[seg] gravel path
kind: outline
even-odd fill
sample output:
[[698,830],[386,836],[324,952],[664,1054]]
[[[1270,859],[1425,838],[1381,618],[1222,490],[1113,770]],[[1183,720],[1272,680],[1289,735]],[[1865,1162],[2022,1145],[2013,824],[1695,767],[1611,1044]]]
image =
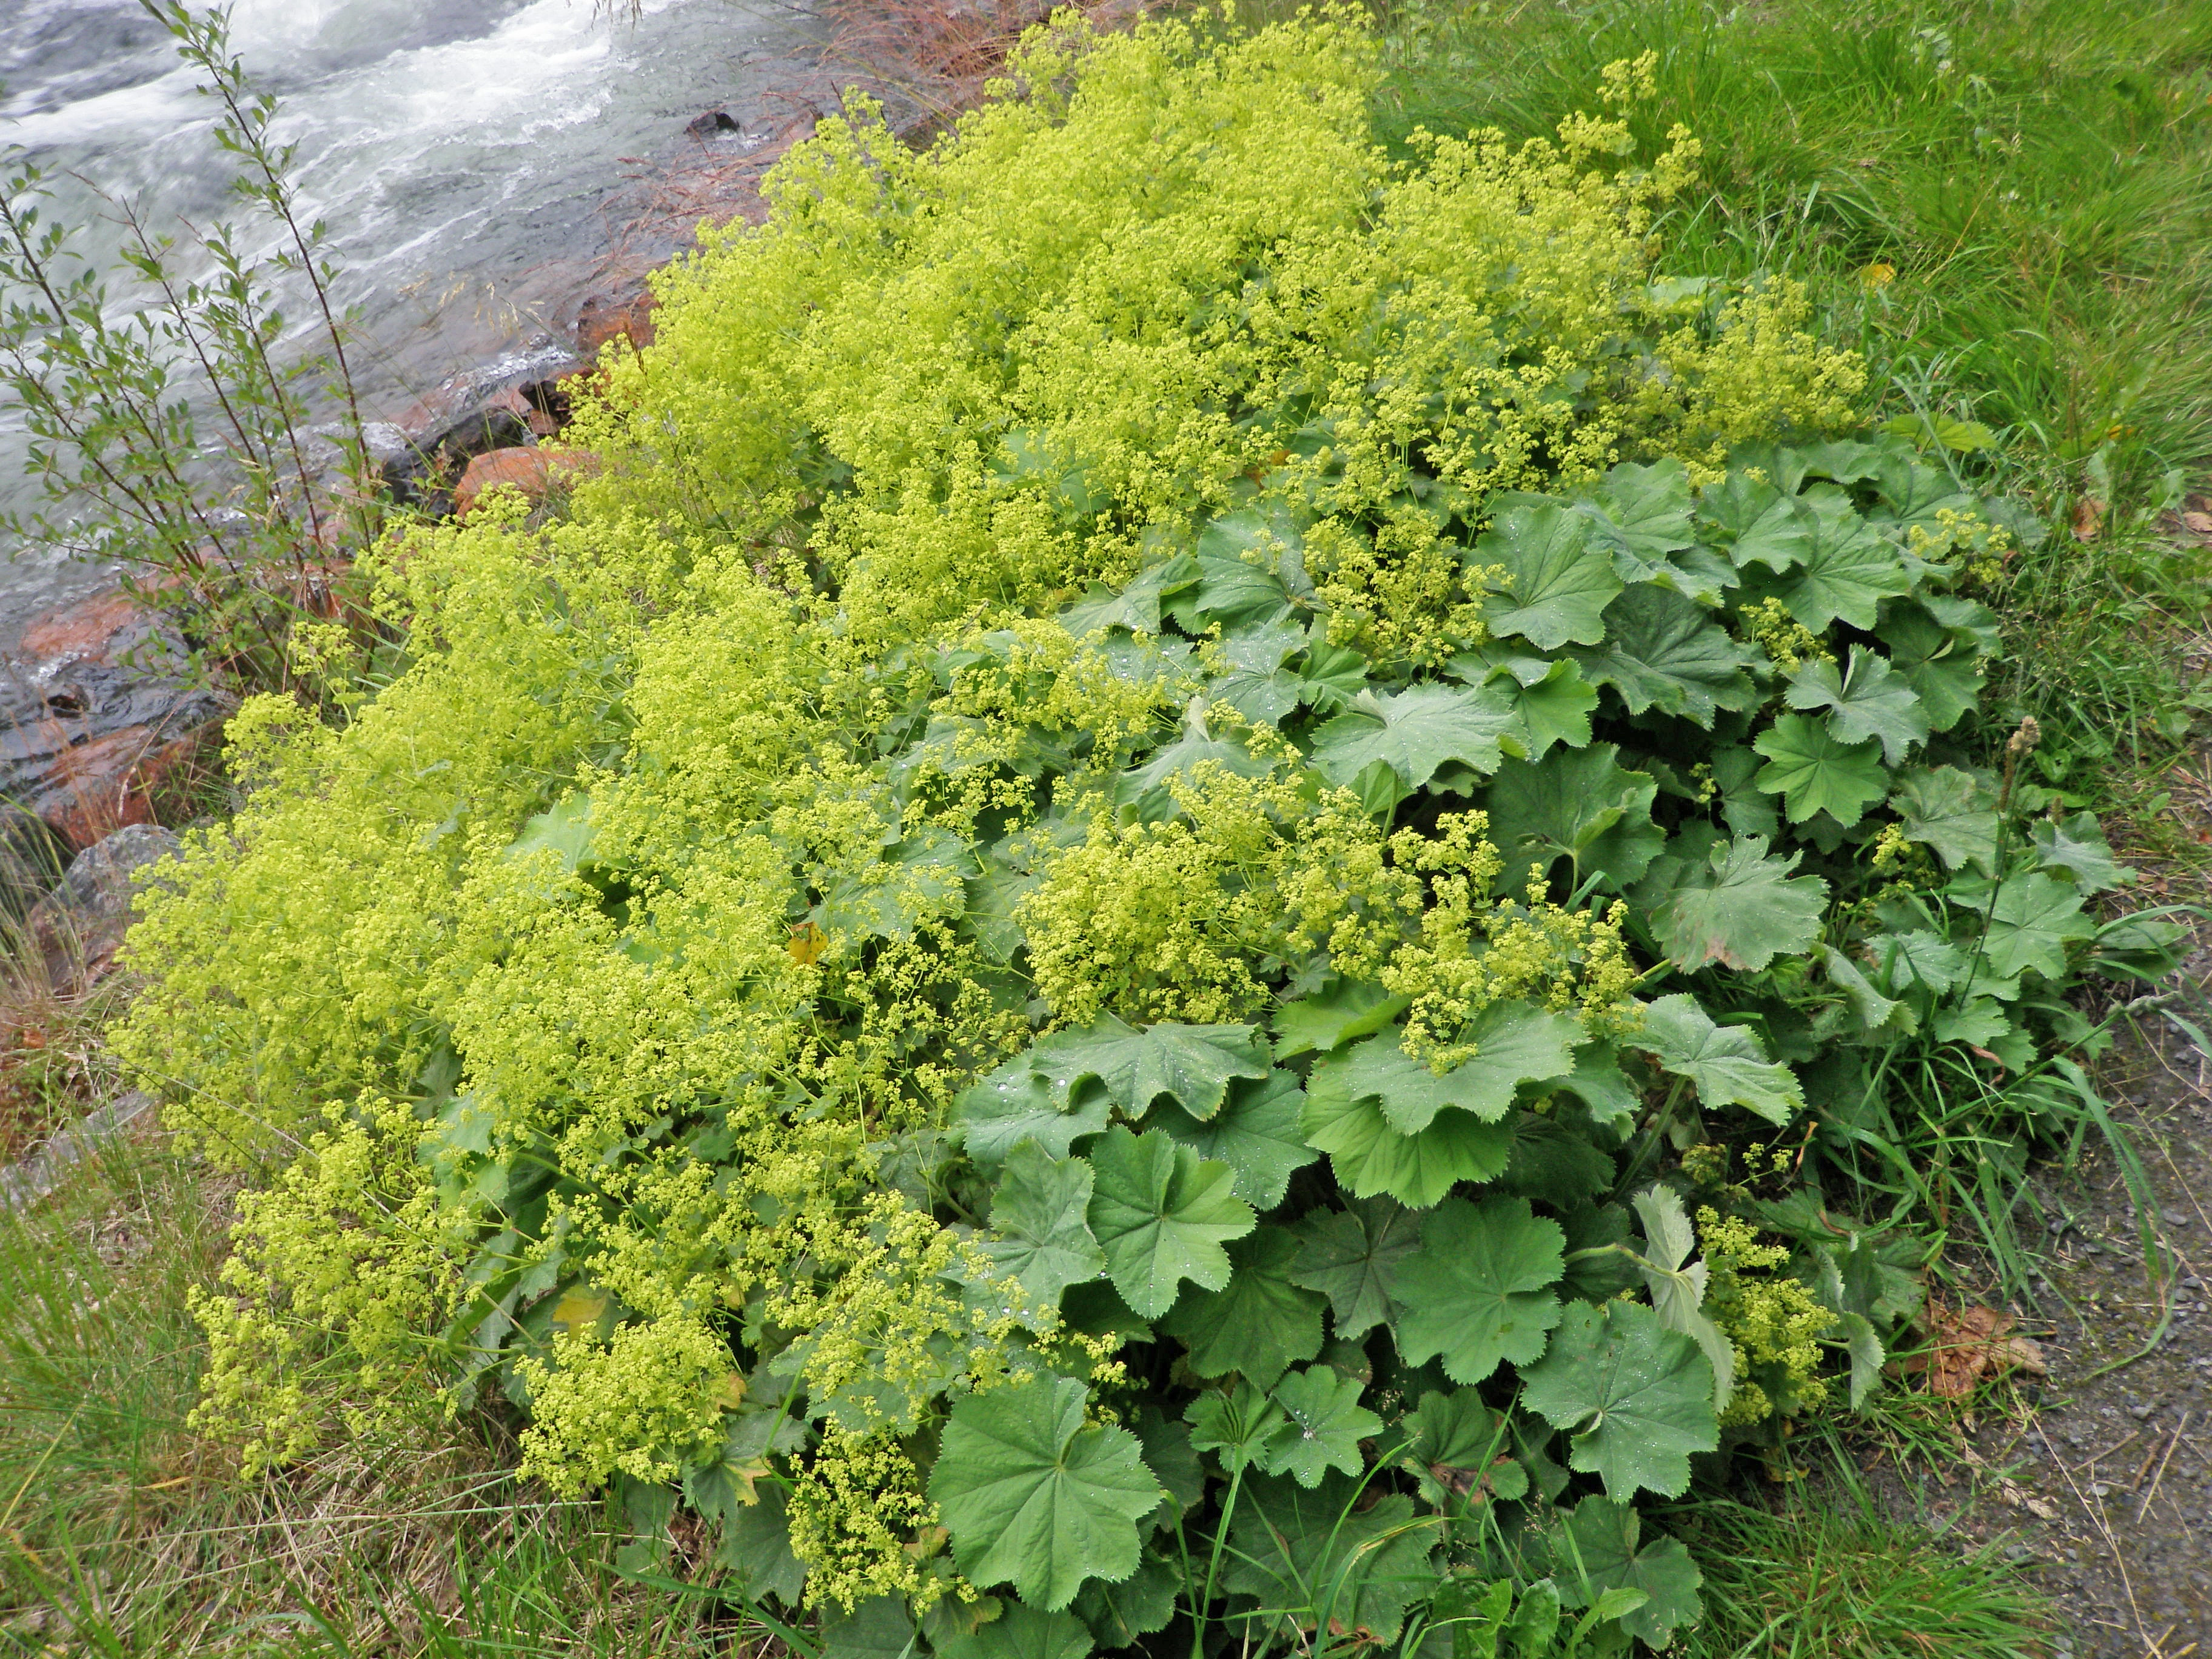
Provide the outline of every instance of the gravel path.
[[1983,1419],[1968,1437],[1963,1465],[1919,1480],[1881,1480],[1893,1502],[1927,1526],[1970,1541],[1996,1540],[2051,1598],[2070,1632],[2053,1639],[2056,1659],[2212,1659],[2212,1062],[2179,1026],[2156,1013],[2103,1070],[2106,1096],[2134,1137],[2154,1194],[2148,1266],[2139,1215],[2114,1159],[2100,1148],[2075,1176],[2037,1182],[2050,1217],[2039,1307],[2025,1311],[2022,1327],[2043,1342],[2050,1376],[2026,1392],[2037,1409]]

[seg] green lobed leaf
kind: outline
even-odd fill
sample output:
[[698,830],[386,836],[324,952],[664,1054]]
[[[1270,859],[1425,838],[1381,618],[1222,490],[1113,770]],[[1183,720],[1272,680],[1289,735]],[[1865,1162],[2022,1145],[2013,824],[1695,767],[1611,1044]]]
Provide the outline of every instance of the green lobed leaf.
[[1583,679],[1578,665],[1565,658],[1554,659],[1525,654],[1511,647],[1492,643],[1454,657],[1447,665],[1449,672],[1469,684],[1488,684],[1502,691],[1514,704],[1523,757],[1538,761],[1555,744],[1579,750],[1591,741],[1591,718],[1601,700],[1597,690]]
[[1929,1025],[1937,1041],[1946,1042],[1956,1042],[1986,1049],[2001,1042],[2015,1030],[2013,1020],[2002,1005],[1992,998],[1977,995],[1971,998],[1965,1006],[1938,1009]]
[[1680,1197],[1670,1188],[1656,1183],[1637,1194],[1632,1202],[1644,1231],[1647,1248],[1638,1267],[1661,1324],[1694,1340],[1711,1367],[1714,1382],[1713,1403],[1716,1413],[1724,1412],[1735,1387],[1734,1345],[1702,1308],[1711,1272],[1705,1262],[1689,1261],[1697,1242]]
[[1563,1109],[1547,1113],[1516,1111],[1509,1121],[1512,1139],[1509,1164],[1501,1182],[1504,1188],[1564,1210],[1613,1188],[1619,1172],[1614,1155],[1592,1141],[1590,1123],[1580,1115]]
[[1164,1629],[1173,1617],[1176,1595],[1183,1580],[1175,1564],[1147,1553],[1135,1573],[1117,1583],[1095,1579],[1086,1582],[1073,1606],[1098,1645],[1110,1652],[1132,1646],[1142,1637]]
[[1091,1631],[1079,1618],[1066,1611],[1044,1611],[1015,1600],[1006,1604],[998,1616],[975,1626],[972,1630],[939,1637],[932,1650],[941,1659],[1085,1659],[1094,1645]]
[[822,900],[809,918],[826,933],[846,938],[906,939],[925,920],[957,913],[964,903],[967,880],[983,872],[975,851],[962,837],[945,828],[932,826],[884,852],[882,860],[863,876],[846,872],[833,872],[826,880]]
[[1112,1101],[1134,1116],[1142,1116],[1161,1096],[1173,1099],[1194,1118],[1207,1119],[1219,1108],[1231,1079],[1264,1079],[1271,1068],[1265,1042],[1255,1027],[1227,1024],[1191,1025],[1163,1021],[1137,1030],[1109,1013],[1082,1031],[1061,1031],[1042,1040],[1029,1053],[1031,1069],[1049,1080],[1056,1098],[1072,1098],[1086,1081],[1097,1079]]
[[1766,591],[1780,599],[1797,623],[1820,635],[1838,618],[1862,630],[1874,629],[1881,600],[1911,592],[1914,580],[1897,545],[1864,521],[1842,491],[1820,485],[1800,497],[1808,510],[1811,539],[1793,569],[1768,583]]
[[1560,1304],[1553,1289],[1564,1272],[1564,1235],[1556,1223],[1534,1218],[1528,1200],[1493,1198],[1478,1206],[1462,1199],[1447,1200],[1422,1221],[1422,1250],[1401,1266],[1397,1274],[1400,1313],[1393,1328],[1401,1356],[1410,1365],[1439,1356],[1447,1376],[1465,1385],[1484,1382],[1504,1363],[1525,1367],[1544,1352],[1547,1334],[1560,1319]]
[[1316,710],[1330,714],[1343,708],[1368,686],[1371,664],[1353,647],[1329,643],[1324,637],[1316,637],[1309,648],[1302,672],[1310,691],[1309,700]]
[[[1948,471],[1927,465],[1907,448],[1884,444],[1879,447],[1879,460],[1874,475],[1881,503],[1867,515],[1901,542],[1907,542],[1909,530],[1918,527],[1934,535],[1942,532],[1943,513],[1966,514],[1974,512],[1979,504],[1972,494],[1961,489]],[[1951,422],[1954,431],[1964,428]]]
[[1608,1498],[1585,1498],[1568,1516],[1565,1527],[1573,1541],[1572,1557],[1581,1571],[1567,1575],[1568,1605],[1577,1607],[1595,1602],[1610,1592],[1635,1591],[1645,1598],[1632,1610],[1619,1615],[1622,1629],[1654,1648],[1665,1649],[1677,1628],[1697,1624],[1701,1615],[1701,1572],[1680,1539],[1662,1536],[1640,1547],[1642,1521],[1633,1506]]
[[1359,1490],[1351,1477],[1331,1473],[1311,1491],[1283,1476],[1248,1479],[1232,1530],[1223,1586],[1233,1595],[1256,1597],[1258,1612],[1231,1615],[1231,1625],[1247,1619],[1254,1628],[1243,1632],[1257,1651],[1268,1631],[1364,1630],[1377,1645],[1394,1641],[1403,1626],[1406,1606],[1431,1592],[1437,1577],[1430,1561],[1437,1540],[1434,1528],[1417,1522],[1410,1498],[1393,1492],[1362,1510]]
[[1699,496],[1698,517],[1725,543],[1733,562],[1741,570],[1757,563],[1778,574],[1802,562],[1810,549],[1814,533],[1809,514],[1794,494],[1786,495],[1770,482],[1753,478],[1741,471],[1732,471],[1720,484],[1707,487]]
[[1158,1504],[1163,1492],[1143,1462],[1136,1437],[1122,1428],[1086,1424],[1087,1389],[1073,1379],[1042,1376],[963,1398],[951,1408],[927,1491],[950,1534],[954,1556],[963,1576],[981,1588],[1007,1582],[1030,1607],[1053,1613],[1066,1607],[1085,1578],[1123,1579],[1134,1571],[1139,1557],[1138,1522]]
[[985,1165],[1000,1164],[1017,1146],[1030,1140],[1056,1158],[1067,1156],[1074,1142],[1104,1130],[1109,1120],[1109,1103],[1101,1096],[1077,1099],[1055,1091],[1051,1080],[1031,1070],[1030,1055],[1024,1054],[998,1068],[957,1097],[954,1110],[955,1127],[972,1159]]
[[723,1510],[723,1530],[713,1565],[731,1575],[731,1586],[754,1598],[771,1596],[793,1610],[800,1607],[808,1569],[791,1550],[787,1517],[787,1492],[780,1485],[760,1481],[757,1486],[755,1502],[732,1504]]
[[1166,1491],[1169,1501],[1152,1518],[1155,1525],[1173,1525],[1203,1503],[1206,1474],[1186,1423],[1169,1418],[1158,1406],[1149,1401],[1139,1407],[1130,1424],[1139,1438],[1146,1464]]
[[1501,567],[1506,571],[1508,599],[1487,606],[1482,619],[1492,636],[1523,636],[1545,652],[1571,642],[1594,646],[1604,640],[1604,609],[1623,586],[1609,553],[1594,544],[1592,518],[1560,505],[1516,506],[1500,513],[1467,557],[1475,567]]
[[1849,744],[1872,738],[1881,741],[1885,763],[1893,769],[1901,765],[1912,746],[1925,742],[1929,733],[1929,720],[1913,687],[1880,655],[1856,644],[1850,648],[1848,670],[1839,674],[1834,662],[1816,658],[1806,661],[1793,678],[1784,696],[1790,708],[1802,710],[1827,710],[1827,729],[1838,742]]
[[1510,1157],[1511,1133],[1503,1124],[1486,1124],[1457,1108],[1441,1111],[1421,1133],[1408,1137],[1391,1129],[1378,1102],[1355,1098],[1343,1083],[1341,1061],[1316,1065],[1301,1121],[1310,1146],[1328,1154],[1338,1182],[1357,1198],[1367,1199],[1387,1194],[1417,1209],[1431,1206],[1460,1181],[1489,1181],[1503,1172]]
[[1607,607],[1607,640],[1600,647],[1573,648],[1569,653],[1590,684],[1613,688],[1632,715],[1654,708],[1711,729],[1717,711],[1750,709],[1759,697],[1747,670],[1764,670],[1765,657],[1732,639],[1694,601],[1656,586],[1629,586]]
[[1828,889],[1820,878],[1790,876],[1802,854],[1784,859],[1770,857],[1765,838],[1747,836],[1713,848],[1705,867],[1691,871],[1651,916],[1654,933],[1671,959],[1684,971],[1694,971],[1711,963],[1751,972],[1765,969],[1778,955],[1800,955],[1819,937]]
[[1396,1270],[1418,1248],[1418,1217],[1386,1195],[1354,1201],[1347,1210],[1316,1209],[1300,1219],[1294,1229],[1302,1244],[1291,1269],[1292,1281],[1328,1296],[1337,1336],[1357,1340],[1385,1318],[1395,1291]]
[[1909,1004],[1884,996],[1845,954],[1823,943],[1814,947],[1812,955],[1823,969],[1831,985],[1840,992],[1857,1019],[1862,1034],[1881,1033],[1899,1036],[1911,1036],[1917,1028],[1917,1017]]
[[1779,717],[1753,744],[1769,763],[1758,773],[1757,786],[1766,793],[1783,795],[1790,823],[1802,823],[1825,811],[1845,828],[1857,823],[1869,805],[1884,798],[1890,783],[1880,761],[1880,745],[1872,738],[1853,744],[1841,743],[1824,724],[1795,714]]
[[1426,1062],[1406,1054],[1398,1034],[1386,1032],[1357,1044],[1341,1060],[1330,1062],[1331,1075],[1356,1098],[1378,1100],[1386,1122],[1401,1135],[1418,1135],[1442,1110],[1456,1107],[1486,1122],[1495,1122],[1505,1115],[1521,1083],[1543,1079],[1571,1068],[1572,1049],[1584,1039],[1574,1019],[1516,1000],[1491,1004],[1472,1018],[1461,1036],[1477,1048],[1475,1055],[1438,1075]]
[[1291,1364],[1313,1358],[1322,1348],[1323,1297],[1293,1283],[1290,1272],[1300,1243],[1286,1228],[1264,1225],[1228,1248],[1233,1270],[1224,1288],[1185,1291],[1159,1328],[1185,1342],[1190,1369],[1201,1376],[1218,1376],[1232,1371],[1265,1389]]
[[1329,987],[1319,994],[1286,1004],[1277,1012],[1272,1025],[1276,1034],[1273,1051],[1278,1060],[1315,1050],[1325,1054],[1357,1038],[1376,1033],[1392,1024],[1411,1001],[1408,996],[1391,994],[1372,982],[1333,977]]
[[1508,698],[1489,687],[1463,688],[1429,683],[1397,693],[1364,693],[1316,732],[1312,761],[1326,779],[1339,785],[1352,785],[1373,765],[1386,768],[1396,777],[1403,794],[1424,788],[1446,766],[1462,766],[1482,776],[1494,771],[1504,756],[1504,743],[1517,744],[1516,711]]
[[1577,510],[1592,520],[1596,544],[1610,551],[1618,574],[1625,581],[1659,584],[1711,605],[1719,603],[1722,589],[1735,580],[1733,568],[1698,544],[1692,517],[1692,501],[1687,472],[1680,461],[1669,458],[1650,465],[1620,464],[1601,478],[1593,497],[1576,503]]
[[2044,874],[2027,872],[2008,877],[1997,890],[1983,946],[1984,972],[2005,980],[2029,969],[2053,981],[2063,981],[2066,974],[2066,945],[2093,937],[2096,926],[2082,911],[2081,896],[2074,887]]
[[551,851],[562,873],[572,873],[588,860],[596,839],[596,829],[591,821],[592,802],[588,793],[571,793],[556,805],[527,818],[507,851],[507,857],[520,860],[540,852]]
[[1508,1454],[1510,1443],[1505,1414],[1485,1403],[1477,1389],[1463,1389],[1447,1394],[1426,1390],[1420,1395],[1418,1410],[1404,1418],[1400,1429],[1409,1437],[1409,1453],[1421,1477],[1424,1494],[1431,1503],[1445,1507],[1447,1498],[1465,1498]]
[[921,1648],[913,1620],[902,1597],[882,1595],[862,1600],[848,1610],[829,1607],[820,1626],[821,1659],[914,1659]]
[[1869,941],[1865,948],[1876,974],[1892,995],[1917,986],[1941,994],[1959,982],[1965,971],[1965,952],[1950,941],[1930,931],[1916,930],[1902,933],[1881,935]]
[[1228,1104],[1211,1120],[1201,1122],[1171,1104],[1156,1108],[1149,1121],[1206,1158],[1227,1164],[1234,1172],[1235,1194],[1262,1212],[1282,1202],[1292,1173],[1314,1162],[1319,1154],[1307,1144],[1302,1126],[1304,1094],[1294,1073],[1277,1069],[1258,1084],[1240,1083],[1231,1090]]
[[1085,1219],[1094,1186],[1092,1168],[1079,1158],[1054,1159],[1032,1139],[1018,1144],[1006,1158],[993,1200],[990,1216],[993,1236],[980,1246],[1000,1272],[1014,1277],[1038,1305],[1055,1308],[1067,1286],[1099,1277],[1107,1261]]
[[1238,737],[1216,737],[1206,728],[1200,711],[1194,708],[1188,726],[1181,738],[1156,750],[1144,763],[1116,777],[1113,798],[1117,807],[1133,809],[1142,821],[1157,822],[1174,816],[1177,810],[1172,789],[1173,782],[1202,768],[1218,769],[1237,777],[1255,778],[1267,775],[1275,769],[1275,760],[1255,756]]
[[1741,1026],[1717,1026],[1691,995],[1677,993],[1644,1006],[1640,1029],[1624,1043],[1651,1053],[1664,1070],[1689,1079],[1707,1108],[1737,1104],[1780,1126],[1805,1107],[1802,1091],[1788,1066],[1770,1061],[1754,1034]]
[[1547,1577],[1524,1589],[1511,1618],[1504,1626],[1503,1634],[1510,1639],[1516,1655],[1550,1655],[1561,1623],[1561,1599],[1556,1583]]
[[1887,805],[1900,819],[1900,830],[1907,839],[1929,846],[1948,871],[1956,872],[1971,865],[1992,874],[1996,865],[1997,823],[1993,794],[1972,775],[1948,766],[1901,772]]
[[2117,862],[2095,814],[2082,811],[2064,820],[2039,819],[2029,828],[2029,839],[2039,866],[2045,872],[2063,872],[2081,894],[2092,894],[2133,883],[2138,872]]
[[1281,573],[1283,552],[1296,543],[1297,532],[1285,519],[1272,522],[1257,509],[1245,508],[1218,519],[1200,531],[1194,550],[1198,580],[1166,607],[1188,633],[1201,633],[1209,620],[1230,625],[1277,620],[1290,613],[1293,600]]
[[1649,774],[1620,768],[1615,745],[1603,744],[1548,757],[1540,763],[1508,761],[1498,770],[1483,802],[1490,817],[1490,836],[1504,863],[1494,885],[1498,890],[1515,891],[1526,884],[1531,864],[1548,867],[1562,856],[1572,861],[1576,886],[1589,873],[1601,872],[1612,890],[1623,890],[1640,878],[1665,844],[1665,836],[1652,821],[1650,811],[1657,784]]
[[1289,1420],[1279,1404],[1246,1379],[1238,1376],[1229,1388],[1205,1390],[1191,1401],[1184,1413],[1191,1431],[1190,1444],[1195,1452],[1214,1454],[1224,1468],[1233,1472],[1261,1462],[1271,1448],[1291,1433]]
[[1118,1127],[1108,1132],[1091,1151],[1096,1185],[1088,1215],[1093,1234],[1106,1255],[1108,1275],[1131,1310],[1145,1319],[1157,1319],[1174,1304],[1184,1278],[1210,1291],[1227,1284],[1231,1265],[1222,1246],[1250,1232],[1255,1224],[1253,1210],[1234,1194],[1235,1174],[1227,1165],[1206,1160],[1157,1129],[1138,1135]]
[[1291,623],[1278,620],[1240,629],[1220,641],[1224,670],[1207,685],[1206,701],[1226,702],[1253,722],[1276,725],[1320,692],[1288,663],[1309,644],[1305,629]]
[[1975,707],[1986,676],[1978,644],[1969,633],[1947,627],[1918,602],[1893,605],[1876,631],[1876,637],[1888,651],[1891,665],[1918,696],[1932,731],[1947,732]]
[[1616,1048],[1609,1043],[1589,1043],[1577,1049],[1573,1071],[1547,1080],[1542,1086],[1548,1092],[1565,1092],[1583,1104],[1595,1122],[1623,1130],[1643,1103],[1619,1066]]
[[1607,1497],[1626,1504],[1641,1489],[1676,1497],[1689,1486],[1691,1453],[1716,1449],[1719,1441],[1710,1364],[1692,1339],[1665,1328],[1651,1309],[1615,1300],[1598,1307],[1577,1302],[1567,1307],[1542,1360],[1522,1370],[1522,1401],[1559,1429],[1572,1432],[1571,1467],[1601,1477]]
[[1328,1366],[1314,1366],[1284,1376],[1273,1389],[1273,1398],[1282,1409],[1292,1431],[1267,1449],[1264,1466],[1269,1474],[1289,1474],[1304,1487],[1316,1487],[1329,1468],[1356,1475],[1364,1466],[1358,1442],[1382,1431],[1382,1419],[1358,1404],[1362,1385]]

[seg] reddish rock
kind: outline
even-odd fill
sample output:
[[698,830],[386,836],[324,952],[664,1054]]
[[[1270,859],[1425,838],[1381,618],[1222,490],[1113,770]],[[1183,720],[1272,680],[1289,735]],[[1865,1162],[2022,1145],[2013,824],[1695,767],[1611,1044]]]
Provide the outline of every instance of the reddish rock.
[[19,655],[45,665],[81,661],[112,662],[155,633],[157,623],[141,605],[118,590],[98,595],[40,618],[27,626],[20,642]]
[[466,518],[484,490],[497,485],[512,485],[533,503],[579,475],[588,475],[597,471],[597,458],[584,451],[517,447],[495,450],[474,457],[453,489],[454,515]]
[[399,500],[439,514],[449,509],[451,484],[473,456],[528,443],[556,431],[566,412],[567,397],[559,382],[581,367],[577,356],[547,337],[446,380],[393,421],[375,423],[371,447],[387,485]]
[[654,314],[659,301],[650,288],[628,294],[593,294],[585,299],[579,308],[574,326],[577,349],[587,361],[596,356],[603,345],[617,337],[625,338],[633,348],[641,349],[654,342],[655,333]]
[[217,738],[235,699],[198,681],[185,642],[159,618],[120,592],[109,592],[53,613],[30,625],[0,687],[0,797],[33,814],[72,850],[88,847],[125,825],[155,822],[161,808],[188,790],[196,764]]
[[38,787],[24,800],[72,849],[88,848],[125,826],[156,823],[162,802],[178,800],[190,790],[194,768],[219,738],[222,720],[196,723],[180,733],[167,733],[156,725],[135,726],[72,744],[55,754]]

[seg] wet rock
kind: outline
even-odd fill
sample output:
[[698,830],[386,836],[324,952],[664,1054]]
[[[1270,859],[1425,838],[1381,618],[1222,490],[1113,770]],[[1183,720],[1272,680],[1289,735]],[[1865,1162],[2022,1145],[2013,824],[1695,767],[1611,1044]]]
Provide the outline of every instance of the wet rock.
[[627,340],[635,349],[652,344],[655,336],[653,316],[658,301],[651,289],[641,286],[587,295],[579,305],[574,326],[576,349],[585,359],[594,359],[607,343],[618,337]]
[[597,458],[586,451],[519,447],[496,450],[474,457],[453,489],[453,512],[457,517],[466,518],[485,490],[498,485],[513,486],[533,503],[580,476],[597,471]]
[[717,138],[742,132],[741,124],[721,108],[706,112],[694,118],[686,125],[684,130],[687,136],[702,142],[710,142]]
[[0,684],[0,798],[35,817],[68,849],[87,848],[125,825],[153,823],[163,801],[185,787],[192,763],[215,741],[236,699],[195,681],[184,641],[167,624],[121,592],[109,592],[53,613],[29,627]]
[[576,354],[545,336],[524,349],[450,378],[387,426],[401,436],[396,452],[390,449],[388,435],[380,430],[378,458],[386,484],[397,498],[437,514],[451,507],[453,483],[477,454],[526,445],[556,430],[566,411],[567,396],[558,383],[583,366]]
[[58,884],[29,913],[27,930],[47,961],[50,980],[58,985],[65,979],[82,982],[100,976],[112,963],[133,919],[132,901],[155,863],[178,852],[181,844],[173,832],[149,824],[131,824],[119,830],[76,855]]

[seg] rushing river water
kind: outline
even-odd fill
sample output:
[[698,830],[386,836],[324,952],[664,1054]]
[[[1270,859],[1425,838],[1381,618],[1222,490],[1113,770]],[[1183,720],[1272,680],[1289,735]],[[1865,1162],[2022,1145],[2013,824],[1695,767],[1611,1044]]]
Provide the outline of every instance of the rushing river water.
[[[235,0],[232,42],[259,82],[282,98],[281,134],[299,144],[295,185],[310,214],[325,219],[346,266],[339,297],[357,308],[368,342],[359,376],[368,404],[390,410],[450,373],[527,337],[550,291],[547,266],[580,272],[607,245],[603,205],[630,157],[654,162],[680,153],[690,117],[721,106],[755,131],[783,112],[777,94],[807,83],[820,31],[799,11],[714,0],[647,0],[612,17],[588,0]],[[225,201],[226,161],[210,142],[210,109],[162,31],[133,0],[0,0],[0,143],[21,146],[48,172],[77,174],[47,214],[85,227],[93,250],[115,246],[94,190],[137,200],[155,222],[238,215]],[[25,617],[101,580],[49,550],[27,548],[0,565],[0,639],[13,635]],[[19,418],[0,407],[0,507],[27,507]]]

